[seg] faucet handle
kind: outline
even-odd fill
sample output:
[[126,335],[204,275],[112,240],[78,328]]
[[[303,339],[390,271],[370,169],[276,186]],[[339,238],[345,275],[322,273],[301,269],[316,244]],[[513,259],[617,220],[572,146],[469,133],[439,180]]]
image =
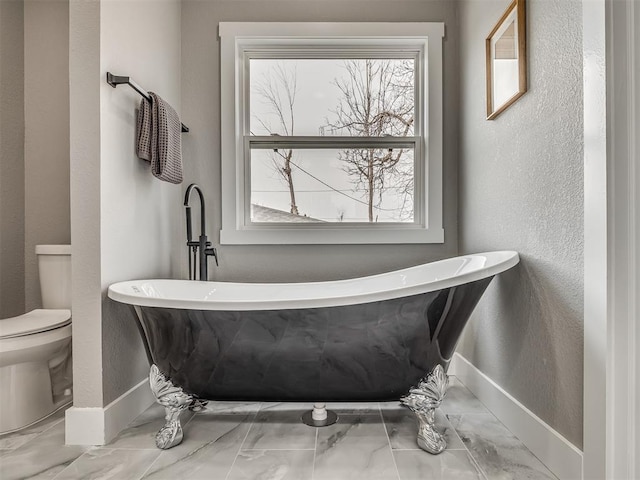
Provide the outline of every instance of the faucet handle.
[[215,260],[216,266],[220,266],[219,265],[216,247],[210,247],[205,249],[205,255],[212,256],[213,256]]

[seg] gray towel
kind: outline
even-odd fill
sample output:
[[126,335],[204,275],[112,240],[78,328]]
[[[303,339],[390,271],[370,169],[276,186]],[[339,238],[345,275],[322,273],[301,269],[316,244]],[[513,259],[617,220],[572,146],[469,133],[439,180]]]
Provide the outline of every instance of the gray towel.
[[183,171],[181,153],[181,122],[175,110],[166,102],[153,92],[149,92],[151,103],[145,97],[141,101],[137,119],[137,125],[136,152],[138,157],[151,163],[152,174],[161,180],[176,184],[183,182]]
[[150,162],[151,158],[150,150],[151,148],[151,102],[143,97],[140,103],[140,106],[138,111],[136,129],[136,153],[139,158]]

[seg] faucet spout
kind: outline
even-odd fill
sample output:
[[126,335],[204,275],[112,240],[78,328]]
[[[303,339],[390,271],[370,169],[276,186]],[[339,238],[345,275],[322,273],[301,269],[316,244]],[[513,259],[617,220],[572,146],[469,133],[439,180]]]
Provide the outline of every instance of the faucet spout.
[[205,203],[203,194],[201,188],[196,184],[190,184],[187,189],[185,194],[184,205],[187,209],[187,232],[188,240],[191,241],[191,223],[190,198],[193,190],[195,190],[198,194],[200,202],[200,206],[201,226],[200,234],[204,235],[206,230],[205,225],[206,221],[205,218]]
[[[208,266],[207,257],[213,255],[218,265],[218,261],[216,249],[212,247],[206,236],[206,228],[205,203],[202,191],[198,185],[194,184],[190,184],[185,193],[184,205],[186,209],[187,245],[190,248],[193,255],[193,270],[192,267],[192,255],[189,256],[189,278],[195,280],[196,276],[195,270],[196,258],[196,254],[198,255],[200,280],[208,281]],[[198,193],[200,204],[200,234],[197,241],[193,241],[192,236],[192,228],[190,199],[191,195],[194,190]]]

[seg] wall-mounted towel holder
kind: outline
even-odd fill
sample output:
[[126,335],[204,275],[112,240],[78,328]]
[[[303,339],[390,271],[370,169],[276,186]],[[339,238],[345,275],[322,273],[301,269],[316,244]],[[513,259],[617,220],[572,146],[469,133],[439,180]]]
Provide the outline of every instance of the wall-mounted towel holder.
[[[107,71],[107,83],[114,88],[122,84],[126,84],[133,88],[137,92],[151,102],[151,96],[143,89],[133,81],[127,76],[120,76],[114,75]],[[189,128],[181,123],[181,132],[189,132]]]

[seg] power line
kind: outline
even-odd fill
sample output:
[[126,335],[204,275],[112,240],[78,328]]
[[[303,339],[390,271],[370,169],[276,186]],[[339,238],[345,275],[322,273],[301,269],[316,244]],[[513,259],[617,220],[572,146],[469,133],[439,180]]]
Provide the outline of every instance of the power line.
[[[345,192],[350,192],[354,190],[349,189],[304,189],[304,190],[295,188],[295,193],[324,193],[336,191]],[[260,190],[252,189],[252,192],[257,193],[289,193],[289,190]],[[396,187],[391,186],[389,187],[385,187],[385,190],[404,190],[405,187],[400,186]]]
[[[327,187],[331,190],[352,200],[367,206],[368,208],[369,204],[368,203],[356,198],[346,194],[342,191],[335,188],[304,169],[295,163],[291,160],[288,162],[293,165],[301,171],[317,181]],[[391,211],[391,212],[399,210],[398,208],[394,209],[387,209],[377,206],[373,205],[372,207],[378,210],[385,211]]]

